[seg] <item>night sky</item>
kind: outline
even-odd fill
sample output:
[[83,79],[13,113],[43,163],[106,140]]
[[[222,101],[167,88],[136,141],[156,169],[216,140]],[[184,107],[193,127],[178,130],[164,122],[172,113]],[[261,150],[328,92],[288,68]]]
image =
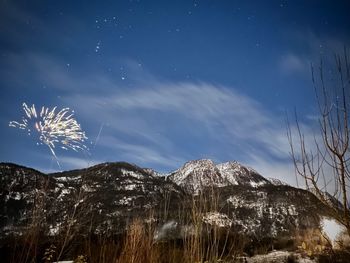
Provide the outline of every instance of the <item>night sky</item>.
[[109,161],[127,161],[143,167],[151,167],[161,172],[170,172],[189,160],[207,158],[220,162],[235,160],[252,167],[266,177],[276,177],[293,184],[295,180],[286,133],[286,114],[292,115],[295,108],[308,136],[315,132],[317,115],[311,79],[310,63],[318,64],[321,58],[330,63],[334,53],[341,53],[345,46],[350,47],[350,3],[346,1],[137,1],[2,1],[0,3],[0,115],[1,135],[0,161],[13,162],[48,172],[60,170],[46,145],[36,145],[36,138],[9,126],[9,121],[20,120],[23,115],[22,104],[60,108],[69,107],[89,139],[86,143],[90,153],[67,151],[57,148],[56,153],[63,170],[86,167],[97,163]]

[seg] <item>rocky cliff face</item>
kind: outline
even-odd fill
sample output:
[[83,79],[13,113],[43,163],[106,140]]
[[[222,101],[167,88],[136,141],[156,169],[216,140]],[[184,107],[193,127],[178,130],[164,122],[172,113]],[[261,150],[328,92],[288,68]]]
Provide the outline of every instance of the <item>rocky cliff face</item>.
[[45,174],[29,168],[7,163],[0,163],[0,235],[3,243],[10,236],[21,235],[31,223],[38,224],[48,236],[58,235],[66,229],[69,221],[73,224],[76,231],[83,235],[90,233],[99,234],[115,234],[122,233],[127,225],[135,218],[140,218],[145,221],[152,221],[158,225],[157,239],[168,235],[163,232],[175,233],[169,238],[179,238],[192,223],[193,202],[202,202],[202,208],[197,211],[203,223],[207,225],[230,228],[255,238],[272,238],[285,235],[290,235],[298,229],[302,229],[319,226],[320,218],[328,215],[327,211],[312,193],[268,180],[252,169],[235,162],[216,164],[210,160],[198,160],[189,162],[177,170],[164,176],[151,169],[145,169],[126,163],[104,163],[89,168],[52,174]]

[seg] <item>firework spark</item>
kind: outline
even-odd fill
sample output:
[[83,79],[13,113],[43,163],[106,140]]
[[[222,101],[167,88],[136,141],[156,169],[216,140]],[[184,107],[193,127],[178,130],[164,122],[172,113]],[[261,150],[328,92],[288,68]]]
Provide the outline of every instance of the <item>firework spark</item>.
[[56,146],[66,150],[72,149],[73,151],[88,150],[84,143],[87,138],[84,131],[82,131],[80,126],[73,116],[75,113],[68,108],[64,108],[57,112],[56,113],[57,106],[51,109],[43,106],[39,113],[36,109],[34,104],[29,108],[26,103],[23,103],[23,109],[26,115],[22,117],[22,122],[13,121],[9,122],[9,126],[27,131],[30,136],[33,130],[38,133],[39,137],[37,144],[43,144],[48,146],[58,165],[60,167],[55,151]]

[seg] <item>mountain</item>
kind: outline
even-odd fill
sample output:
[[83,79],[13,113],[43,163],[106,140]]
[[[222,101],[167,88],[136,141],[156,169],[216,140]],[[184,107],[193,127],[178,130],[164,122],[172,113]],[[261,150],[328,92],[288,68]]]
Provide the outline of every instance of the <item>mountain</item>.
[[252,169],[244,166],[235,161],[218,164],[217,165],[211,160],[203,159],[199,160],[190,161],[185,164],[179,169],[169,175],[169,179],[189,191],[194,193],[199,191],[204,187],[212,186],[215,187],[231,186],[235,185],[256,187],[270,184],[271,183]]
[[69,226],[79,235],[97,234],[110,235],[122,234],[129,223],[138,218],[156,225],[155,239],[169,238],[176,239],[185,234],[194,222],[193,213],[195,203],[196,213],[204,225],[230,228],[255,240],[267,238],[290,237],[298,230],[320,227],[320,219],[330,215],[327,210],[311,192],[281,184],[266,179],[257,172],[236,162],[217,164],[210,160],[197,160],[188,162],[172,173],[163,175],[149,168],[145,169],[125,162],[105,163],[82,169],[50,174],[45,174],[30,168],[8,163],[0,163],[0,246],[10,238],[23,235],[30,225],[40,226],[41,231],[48,237],[63,234]]
[[155,207],[160,207],[163,200],[170,197],[173,202],[172,206],[176,207],[179,202],[178,198],[184,194],[182,189],[175,184],[138,167],[127,163],[119,162],[101,164],[85,169],[56,173],[47,175],[26,167],[5,163],[0,164],[0,176],[1,180],[0,199],[1,206],[0,215],[0,233],[2,237],[22,232],[29,221],[31,221],[36,210],[45,211],[45,215],[36,220],[43,224],[49,234],[54,235],[64,230],[65,223],[73,215],[84,220],[80,223],[80,228],[94,224],[94,233],[101,233],[107,231],[118,233],[124,231],[125,226],[134,216],[147,217]]

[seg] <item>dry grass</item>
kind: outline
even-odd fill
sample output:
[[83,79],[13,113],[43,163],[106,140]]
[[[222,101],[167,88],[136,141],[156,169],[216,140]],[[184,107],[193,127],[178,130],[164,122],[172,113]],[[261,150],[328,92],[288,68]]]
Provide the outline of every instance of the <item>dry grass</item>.
[[[220,212],[218,203],[219,199],[218,193],[211,189],[210,194],[201,192],[190,200],[184,200],[183,209],[179,211],[177,228],[175,231],[179,232],[179,237],[172,239],[168,239],[157,241],[153,238],[156,232],[157,225],[150,220],[145,223],[145,220],[135,219],[132,224],[128,227],[126,234],[121,244],[120,252],[114,260],[108,262],[125,263],[152,263],[156,262],[177,263],[210,262],[223,262],[228,258],[231,260],[243,253],[244,243],[244,239],[233,233],[231,226],[223,227],[219,227],[215,225],[209,225],[204,223],[203,218],[208,212]],[[165,213],[161,221],[166,223],[169,215]],[[170,201],[164,200],[167,207]],[[154,218],[153,212],[149,218]]]
[[32,211],[26,226],[24,227],[22,236],[14,240],[12,246],[12,251],[10,261],[14,263],[21,262],[19,263],[36,262],[32,260],[35,259],[39,256],[41,248],[40,245],[42,238],[43,238],[44,226],[46,222],[45,218],[43,214],[45,210],[46,202],[46,190],[48,185],[48,181],[45,181],[43,185],[39,188],[42,190],[37,191],[34,196],[32,202]]
[[306,229],[308,230],[300,231],[298,232],[295,239],[298,246],[299,250],[311,257],[322,254],[325,250],[330,250],[332,246],[329,241],[322,233],[319,229]]

